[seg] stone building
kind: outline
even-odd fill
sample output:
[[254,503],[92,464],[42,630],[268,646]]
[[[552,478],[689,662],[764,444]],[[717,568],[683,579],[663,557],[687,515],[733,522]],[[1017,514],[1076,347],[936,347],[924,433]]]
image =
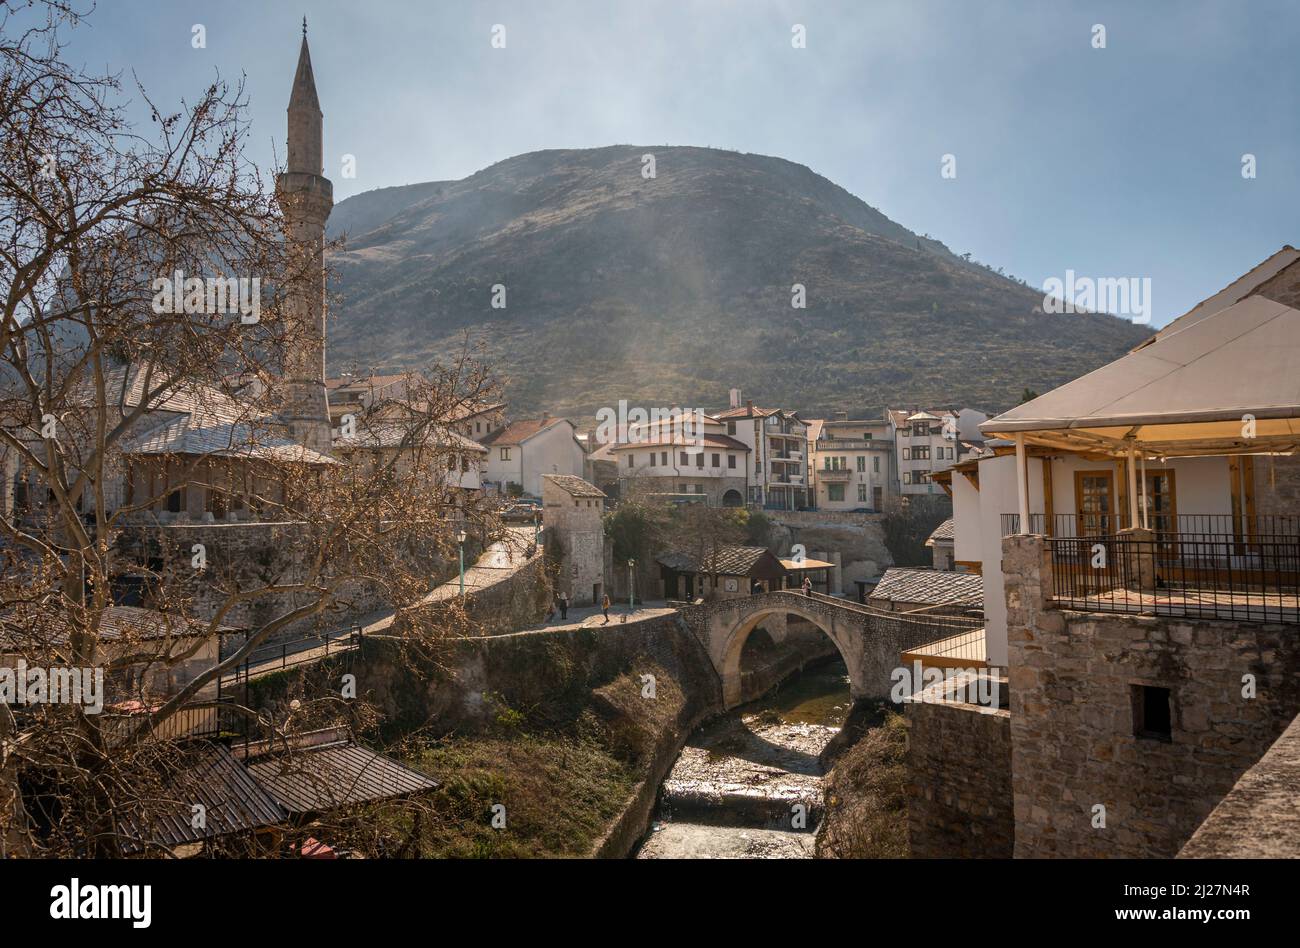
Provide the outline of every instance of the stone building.
[[604,492],[583,479],[573,475],[543,475],[541,479],[543,504],[548,548],[558,553],[557,592],[566,592],[573,605],[599,604],[605,592],[604,567]]
[[[1173,858],[1300,714],[1300,585],[1296,565],[1300,560],[1300,378],[1295,369],[1300,337],[1300,256],[1289,246],[1113,363],[982,424],[993,451],[938,480],[954,496],[955,558],[982,575],[986,625],[973,637],[964,665],[987,677],[1005,668],[1009,697],[1004,714],[958,701],[908,702],[912,851],[919,855],[1007,855],[1127,858]],[[944,652],[937,641],[912,651],[927,663]]]

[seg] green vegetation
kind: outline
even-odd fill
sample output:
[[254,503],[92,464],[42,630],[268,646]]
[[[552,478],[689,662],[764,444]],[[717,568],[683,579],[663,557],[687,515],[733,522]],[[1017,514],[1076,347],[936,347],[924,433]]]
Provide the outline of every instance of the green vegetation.
[[[490,713],[484,729],[430,741],[405,754],[410,763],[441,781],[430,800],[436,817],[415,828],[401,808],[392,808],[380,818],[392,820],[400,836],[414,836],[421,857],[496,858],[587,856],[627,805],[638,783],[648,775],[660,739],[671,728],[686,699],[671,675],[650,659],[640,657],[621,675],[578,698],[565,691],[549,702],[522,708],[509,706],[503,695],[493,692],[482,695]],[[643,674],[656,678],[656,701],[642,698]],[[504,806],[505,827],[493,827],[494,806]]]

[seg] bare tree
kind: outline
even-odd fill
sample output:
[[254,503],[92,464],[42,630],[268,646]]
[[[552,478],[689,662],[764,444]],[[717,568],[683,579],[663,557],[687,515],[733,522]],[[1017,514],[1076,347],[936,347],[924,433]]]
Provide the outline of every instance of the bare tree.
[[[329,456],[294,444],[277,420],[281,363],[302,329],[286,316],[286,300],[320,262],[285,242],[283,208],[245,152],[245,90],[217,79],[195,101],[169,113],[138,89],[151,114],[146,128],[126,122],[119,77],[87,75],[63,62],[59,36],[81,18],[72,3],[47,0],[37,21],[27,4],[0,2],[0,500],[0,668],[95,669],[104,673],[108,712],[77,703],[0,708],[0,846],[6,854],[109,855],[160,847],[147,828],[183,807],[194,784],[194,749],[179,745],[212,708],[219,682],[255,659],[265,643],[294,635],[327,634],[370,614],[392,613],[386,633],[414,647],[428,647],[457,629],[454,611],[425,609],[425,598],[453,560],[460,529],[486,540],[500,534],[494,513],[464,482],[479,458],[449,422],[497,393],[480,353],[467,347],[449,362],[409,376],[399,405],[375,405],[352,420]],[[375,719],[355,702],[322,691],[315,700],[262,722],[272,735],[334,720],[364,727]],[[400,851],[403,830],[349,813],[333,828],[378,849]],[[126,611],[117,600],[128,586],[139,608]]]

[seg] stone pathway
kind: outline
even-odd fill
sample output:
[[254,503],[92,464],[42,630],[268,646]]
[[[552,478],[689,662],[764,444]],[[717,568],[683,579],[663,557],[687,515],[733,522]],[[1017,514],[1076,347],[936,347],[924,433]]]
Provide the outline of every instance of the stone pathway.
[[[394,610],[382,610],[360,618],[358,622],[317,639],[288,644],[281,654],[249,666],[248,677],[254,678],[304,663],[316,661],[351,647],[349,641],[355,626],[360,626],[362,636],[384,632],[392,626],[395,616]],[[529,562],[528,550],[532,547],[534,534],[532,526],[508,528],[504,538],[489,545],[474,564],[465,570],[464,591],[466,595],[500,580]],[[419,605],[454,599],[461,594],[458,576],[432,590]],[[310,641],[321,641],[320,645],[312,646]],[[224,676],[227,681],[233,676]]]

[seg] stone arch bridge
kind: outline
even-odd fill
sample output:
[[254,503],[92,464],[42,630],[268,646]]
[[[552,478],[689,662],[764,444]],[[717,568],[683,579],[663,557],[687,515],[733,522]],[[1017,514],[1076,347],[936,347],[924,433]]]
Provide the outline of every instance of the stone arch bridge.
[[901,664],[900,652],[979,626],[979,622],[966,618],[894,614],[849,601],[815,593],[810,596],[796,591],[776,591],[719,600],[683,609],[681,616],[706,649],[721,682],[724,707],[730,709],[742,702],[741,658],[748,636],[766,620],[794,615],[813,624],[830,638],[847,664],[852,698],[887,697],[892,686],[891,673]]

